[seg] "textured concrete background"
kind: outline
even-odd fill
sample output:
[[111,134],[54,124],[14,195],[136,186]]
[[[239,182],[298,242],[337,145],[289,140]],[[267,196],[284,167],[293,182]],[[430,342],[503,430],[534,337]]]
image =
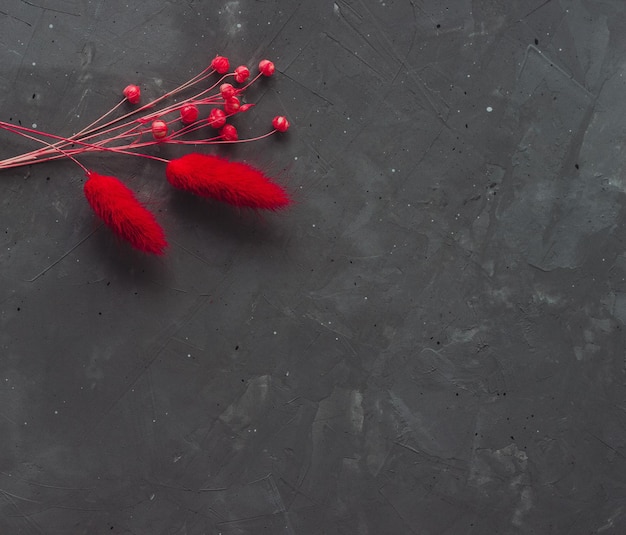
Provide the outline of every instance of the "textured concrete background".
[[[237,1],[3,0],[0,4],[0,118],[69,135],[116,103],[125,84],[140,83],[147,96],[158,96],[203,69],[217,52],[252,66],[265,56],[276,61],[277,75],[254,91],[259,106],[242,123],[243,132],[262,133],[275,113],[286,114],[294,125],[287,136],[220,152],[267,168],[292,192],[298,203],[286,213],[257,215],[171,193],[159,163],[109,156],[88,159],[90,167],[124,178],[158,213],[172,244],[162,260],[135,253],[98,226],[82,194],[83,173],[69,161],[2,171],[0,182],[0,532],[4,534],[420,534],[626,534],[626,367],[623,332],[626,314],[624,119],[626,115],[626,3],[622,0],[435,0]],[[10,157],[32,146],[3,131],[0,157]],[[173,156],[181,151],[167,147],[154,153]]]

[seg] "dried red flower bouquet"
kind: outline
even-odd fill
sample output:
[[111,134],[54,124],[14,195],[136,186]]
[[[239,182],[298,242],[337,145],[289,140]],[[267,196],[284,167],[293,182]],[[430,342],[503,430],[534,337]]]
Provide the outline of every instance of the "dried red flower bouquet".
[[[152,213],[139,202],[132,191],[120,179],[99,174],[85,167],[76,158],[86,153],[101,152],[138,156],[166,163],[166,176],[169,183],[176,188],[237,206],[269,210],[283,209],[291,203],[288,193],[263,172],[243,162],[234,162],[218,156],[193,152],[170,161],[145,152],[146,148],[159,144],[196,145],[212,145],[257,141],[278,132],[286,132],[291,124],[284,116],[275,116],[272,122],[272,130],[255,138],[241,139],[235,126],[227,121],[232,117],[250,110],[255,104],[241,102],[246,89],[261,77],[273,76],[275,65],[266,58],[259,63],[257,75],[251,80],[249,68],[241,64],[231,72],[229,60],[223,56],[216,56],[207,68],[180,86],[141,106],[141,89],[136,85],[128,85],[123,91],[124,98],[110,110],[81,131],[68,138],[6,122],[0,121],[0,128],[38,142],[42,147],[24,154],[0,161],[0,170],[68,158],[84,169],[87,177],[84,187],[85,197],[96,214],[113,232],[136,248],[146,253],[163,254],[167,244],[163,230]],[[113,119],[109,119],[126,101],[138,108]],[[220,74],[219,79],[207,88],[198,89],[199,83]],[[209,129],[211,133],[207,136],[189,140],[186,135],[192,132],[202,132]],[[166,103],[181,92],[195,93],[171,104]]]

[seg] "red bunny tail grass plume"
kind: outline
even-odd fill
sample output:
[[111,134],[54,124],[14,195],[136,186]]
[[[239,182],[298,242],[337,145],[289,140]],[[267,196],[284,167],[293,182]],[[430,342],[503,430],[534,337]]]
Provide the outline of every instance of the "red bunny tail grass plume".
[[245,163],[234,162],[215,156],[196,153],[191,153],[168,162],[166,169],[166,176],[172,186],[204,197],[208,197],[242,207],[276,210],[286,207],[292,202],[284,189],[270,180],[265,174]]
[[94,211],[114,233],[140,251],[161,255],[167,246],[164,232],[153,216],[136,198],[133,192],[115,177],[101,175],[90,171],[87,173],[88,179],[84,185],[84,192],[88,202]]

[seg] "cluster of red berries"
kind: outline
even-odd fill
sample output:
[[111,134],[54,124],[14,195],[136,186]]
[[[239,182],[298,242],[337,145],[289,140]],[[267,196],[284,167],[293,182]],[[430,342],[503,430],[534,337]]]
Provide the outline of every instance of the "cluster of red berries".
[[[251,109],[255,104],[242,104],[240,97],[248,86],[252,84],[259,76],[270,77],[275,73],[275,65],[269,60],[265,59],[259,62],[259,73],[256,78],[243,87],[235,87],[230,82],[225,82],[219,85],[219,95],[208,97],[187,100],[177,107],[169,107],[165,112],[179,111],[181,123],[186,126],[198,125],[199,106],[206,104],[215,105],[218,101],[222,107],[213,107],[206,120],[207,124],[218,131],[220,139],[230,142],[239,141],[239,135],[235,126],[227,123],[227,118]],[[151,120],[151,131],[153,138],[157,141],[167,140],[169,129],[168,122],[159,117]],[[226,75],[230,69],[230,63],[227,57],[217,55],[212,61],[210,66],[217,74]],[[138,85],[128,85],[123,93],[130,104],[139,104],[141,97],[141,91]],[[249,68],[243,64],[234,69],[232,76],[236,84],[242,84],[249,80],[250,74]],[[272,123],[274,130],[281,132],[287,131],[290,125],[288,120],[283,116],[275,116]],[[187,128],[185,134],[192,129]],[[154,113],[149,115],[154,118]]]

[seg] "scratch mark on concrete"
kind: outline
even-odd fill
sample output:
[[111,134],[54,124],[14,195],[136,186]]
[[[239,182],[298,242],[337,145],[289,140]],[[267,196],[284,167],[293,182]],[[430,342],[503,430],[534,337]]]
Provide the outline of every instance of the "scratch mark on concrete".
[[364,65],[371,71],[375,73],[381,79],[385,78],[383,74],[377,69],[362,58],[353,50],[352,50],[346,46],[337,39],[332,36],[326,32],[322,34],[332,41],[345,51]]
[[532,10],[524,16],[523,16],[521,20],[523,20],[529,17],[544,7],[548,4],[552,2],[552,0],[545,0],[544,2]]
[[21,497],[10,493],[0,488],[0,492],[13,507],[17,511],[18,515],[38,533],[44,534],[44,532],[38,524],[27,515],[21,512],[19,508],[13,499],[13,498],[34,503],[42,503],[36,501]]
[[292,78],[288,75],[284,73],[283,72],[283,76],[284,76],[292,82],[304,88],[312,94],[334,107],[334,103],[319,93],[315,91],[308,86],[307,86]]
[[381,492],[382,487],[378,489],[379,493],[390,506],[394,511],[398,517],[402,522],[410,531],[411,533],[418,534],[412,528],[406,521],[402,515],[395,506],[382,491]]
[[533,45],[529,45],[526,50],[520,69],[520,76],[517,78],[521,78],[523,72],[524,72],[529,56],[529,52],[533,51],[547,64],[572,82],[576,86],[580,89],[589,97],[595,100],[596,97],[584,86],[574,78],[573,74],[569,73],[561,67],[553,60],[548,57],[537,47]]
[[39,5],[28,1],[29,0],[21,0],[21,2],[35,8],[41,9],[44,11],[49,11],[72,16],[80,17],[80,14],[61,10],[44,6]]
[[101,224],[86,236],[73,246],[60,257],[32,278],[24,281],[26,282],[33,282],[42,276],[51,269],[58,264],[70,254],[97,232],[103,225]]
[[100,423],[104,420],[126,395],[138,382],[166,347],[169,342],[181,328],[185,326],[203,307],[209,299],[209,296],[199,296],[186,313],[179,319],[174,321],[170,328],[165,330],[162,335],[155,343],[152,349],[146,350],[146,357],[140,359],[134,371],[130,373],[128,382],[124,385],[119,393],[109,404],[99,416],[93,418],[93,422],[90,428],[83,433],[83,440],[100,425]]
[[14,16],[7,12],[0,10],[0,14],[12,19],[20,22],[27,25],[27,26],[32,27],[32,24],[18,17]]

